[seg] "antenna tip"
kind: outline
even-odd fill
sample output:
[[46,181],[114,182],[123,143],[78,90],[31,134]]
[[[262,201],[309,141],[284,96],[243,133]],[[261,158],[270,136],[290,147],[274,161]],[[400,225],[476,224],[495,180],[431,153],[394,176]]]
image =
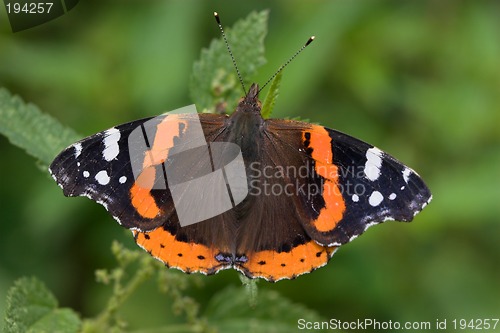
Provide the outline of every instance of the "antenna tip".
[[315,37],[316,36],[311,36],[306,43],[305,46],[307,46],[314,41]]
[[219,16],[217,12],[214,12],[214,16],[218,24],[220,24],[220,20]]

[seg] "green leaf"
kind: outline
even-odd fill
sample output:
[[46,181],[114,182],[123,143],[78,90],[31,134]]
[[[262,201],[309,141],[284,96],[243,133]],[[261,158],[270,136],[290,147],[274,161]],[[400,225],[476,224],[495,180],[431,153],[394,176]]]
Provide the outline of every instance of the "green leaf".
[[274,108],[277,98],[279,94],[279,90],[282,77],[283,71],[279,71],[273,80],[270,87],[263,104],[261,113],[263,118],[266,119],[270,117]]
[[239,274],[240,281],[241,281],[243,286],[244,286],[246,294],[247,294],[248,302],[251,307],[255,307],[257,303],[258,293],[258,289],[257,284],[259,280],[257,279],[251,279],[242,274]]
[[7,137],[11,143],[23,149],[29,154],[41,161],[43,164],[48,165],[59,152],[66,147],[81,138],[74,131],[66,127],[50,116],[41,112],[35,105],[29,103],[25,103],[21,98],[11,95],[6,89],[0,88],[0,133]]
[[[243,94],[237,74],[223,39],[221,38],[212,41],[208,49],[203,49],[199,60],[194,63],[190,86],[190,95],[199,110],[214,112],[217,107],[232,111],[236,105],[238,100]],[[268,11],[253,12],[246,18],[237,22],[232,29],[227,29],[226,34],[243,80],[248,80],[265,61],[264,54],[264,38],[267,33]]]
[[9,291],[7,297],[7,307],[5,321],[5,333],[20,333],[28,332],[32,333],[39,332],[78,332],[80,325],[80,320],[77,314],[70,309],[58,309],[57,301],[52,293],[46,288],[44,284],[35,278],[21,278],[15,282],[14,286]]
[[274,332],[278,333],[283,332],[293,332],[298,331],[298,323],[299,319],[315,322],[326,321],[315,312],[300,304],[294,303],[274,291],[266,290],[259,290],[256,307],[248,303],[248,294],[243,288],[229,287],[214,296],[209,303],[205,312],[209,325],[216,328],[219,332]]

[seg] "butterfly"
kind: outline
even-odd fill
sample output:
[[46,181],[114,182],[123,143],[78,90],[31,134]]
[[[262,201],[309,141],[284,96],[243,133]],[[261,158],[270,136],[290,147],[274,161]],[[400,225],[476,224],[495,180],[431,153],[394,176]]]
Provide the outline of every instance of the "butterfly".
[[[137,244],[167,266],[191,273],[214,274],[224,269],[234,268],[250,278],[261,278],[271,281],[295,278],[325,265],[340,246],[351,241],[373,225],[389,220],[410,221],[433,199],[429,189],[416,172],[393,157],[374,146],[335,130],[301,121],[262,118],[258,84],[253,84],[240,101],[232,115],[179,113],[132,121],[90,136],[66,148],[52,162],[49,171],[66,196],[86,196],[100,204],[124,227],[131,230]],[[205,149],[220,144],[237,146],[238,168],[244,176],[235,178],[213,151]],[[194,188],[181,187],[168,176],[173,167],[185,179],[196,180],[219,171],[219,182],[214,178]],[[189,225],[181,223],[185,214],[209,211],[229,197],[229,207]],[[181,148],[199,139],[207,145],[198,145],[199,150],[180,154]],[[234,179],[239,180],[239,191],[234,185]]]

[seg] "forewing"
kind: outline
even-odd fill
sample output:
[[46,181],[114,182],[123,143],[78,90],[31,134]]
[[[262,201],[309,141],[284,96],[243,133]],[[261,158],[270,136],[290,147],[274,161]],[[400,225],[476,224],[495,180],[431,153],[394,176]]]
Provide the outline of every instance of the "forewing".
[[[312,239],[324,246],[338,246],[348,242],[362,233],[370,226],[388,220],[411,221],[415,215],[423,209],[431,199],[430,191],[417,173],[388,154],[371,145],[340,132],[319,126],[301,122],[281,120],[267,120],[267,129],[276,150],[275,160],[303,159],[302,167],[307,169],[306,176],[299,176],[294,181],[299,184],[314,185],[299,193],[294,199],[297,205],[296,210],[302,213],[301,224]],[[284,160],[277,163],[285,164]]]
[[[171,195],[162,164],[168,157],[169,149],[181,135],[189,136],[190,123],[197,121],[197,115],[175,115],[179,126],[161,127],[166,117],[147,118],[120,125],[88,137],[68,147],[57,156],[49,167],[49,171],[66,196],[86,196],[104,206],[122,226],[146,231],[151,230],[161,225],[175,213]],[[224,128],[225,116],[201,114],[200,118],[204,133],[208,138],[218,135]]]

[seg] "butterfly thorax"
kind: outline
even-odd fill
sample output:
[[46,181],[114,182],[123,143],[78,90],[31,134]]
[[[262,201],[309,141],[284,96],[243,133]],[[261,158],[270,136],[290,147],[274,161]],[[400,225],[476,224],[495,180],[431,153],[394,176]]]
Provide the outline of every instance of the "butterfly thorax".
[[232,142],[240,146],[244,160],[247,165],[252,162],[258,160],[259,152],[262,147],[263,137],[263,132],[264,120],[261,115],[261,103],[258,98],[259,89],[257,84],[252,84],[249,91],[246,96],[241,99],[233,114],[228,119],[229,123],[227,127],[228,134],[227,141]]
[[[258,86],[253,84],[246,95],[239,102],[235,110],[226,121],[226,124],[224,141],[233,143],[239,146],[245,165],[248,184],[250,188],[252,179],[252,168],[259,163],[263,153],[264,145],[264,126],[265,122],[261,115],[261,103],[258,99]],[[244,220],[255,199],[253,196],[248,196],[243,202],[239,204],[235,212],[238,220]]]

